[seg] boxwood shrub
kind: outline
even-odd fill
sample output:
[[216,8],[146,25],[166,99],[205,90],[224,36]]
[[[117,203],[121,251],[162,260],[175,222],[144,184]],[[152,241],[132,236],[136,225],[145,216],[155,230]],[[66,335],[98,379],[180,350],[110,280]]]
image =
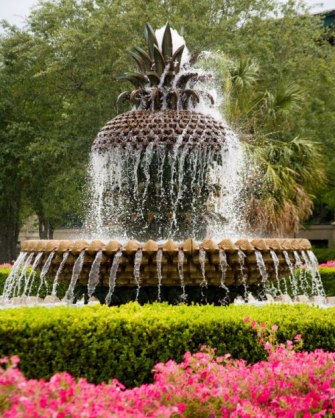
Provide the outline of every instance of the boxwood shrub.
[[325,268],[319,268],[320,275],[321,277],[325,292],[327,296],[335,296],[335,268],[329,268],[323,267]]
[[243,358],[252,363],[265,357],[265,352],[258,343],[254,330],[242,320],[247,316],[257,321],[279,325],[278,337],[280,341],[292,340],[297,333],[303,334],[304,349],[309,351],[319,348],[335,351],[335,308],[324,309],[302,305],[271,305],[260,307],[231,305],[227,307],[171,305],[157,303],[141,306],[136,303],[131,303],[120,307],[109,308],[105,306],[67,307],[45,307],[4,309],[0,311],[0,357],[16,354],[22,359],[20,367],[28,378],[47,378],[56,372],[65,370],[78,377],[84,377],[93,382],[107,381],[115,377],[128,386],[133,386],[150,381],[152,368],[158,362],[164,362],[171,358],[180,361],[186,351],[197,352],[202,345],[216,347],[219,355],[229,353],[236,358]]
[[313,248],[313,252],[314,252],[320,264],[331,260],[335,260],[335,248]]

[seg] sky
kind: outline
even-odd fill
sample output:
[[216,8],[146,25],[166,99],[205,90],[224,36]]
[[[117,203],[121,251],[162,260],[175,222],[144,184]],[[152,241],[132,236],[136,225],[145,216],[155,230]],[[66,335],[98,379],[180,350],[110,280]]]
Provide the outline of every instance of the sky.
[[[32,7],[37,4],[38,4],[38,0],[0,0],[0,20],[5,19],[11,23],[20,26],[23,24],[24,18],[28,16]],[[335,0],[305,0],[305,3],[310,6],[313,7],[313,11],[317,12],[325,10],[335,9]]]

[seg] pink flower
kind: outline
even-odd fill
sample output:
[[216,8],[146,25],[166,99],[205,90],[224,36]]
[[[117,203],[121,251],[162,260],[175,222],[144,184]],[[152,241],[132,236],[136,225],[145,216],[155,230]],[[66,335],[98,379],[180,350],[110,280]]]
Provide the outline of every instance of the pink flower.
[[273,325],[271,328],[272,331],[277,331],[278,330],[278,326],[277,325]]
[[320,264],[319,267],[324,268],[335,268],[335,260],[332,260],[328,261],[325,263]]
[[243,320],[244,323],[246,323],[250,321],[250,318],[248,317],[244,317]]
[[299,340],[303,337],[302,336],[301,334],[297,334],[294,338],[294,340]]

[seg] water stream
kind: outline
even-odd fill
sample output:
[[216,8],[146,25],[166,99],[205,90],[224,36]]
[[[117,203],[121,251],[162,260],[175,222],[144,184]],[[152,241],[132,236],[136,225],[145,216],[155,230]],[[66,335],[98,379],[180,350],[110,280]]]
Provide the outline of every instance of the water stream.
[[157,252],[156,256],[157,272],[158,285],[157,294],[157,299],[160,303],[161,301],[161,295],[162,277],[162,262],[163,252],[160,248]]
[[59,278],[63,270],[69,256],[69,252],[67,250],[63,255],[62,260],[57,270],[53,284],[51,295],[51,296],[56,297],[57,295],[57,289],[59,281]]
[[85,254],[85,250],[81,251],[75,262],[73,267],[71,279],[70,284],[67,291],[65,295],[65,300],[69,303],[73,303],[74,297],[74,292],[80,273],[81,273],[84,261]]
[[246,302],[248,299],[248,289],[247,278],[245,270],[245,263],[246,255],[242,250],[238,250],[238,256],[239,260],[241,277],[242,283],[244,290],[244,301]]
[[98,251],[92,264],[91,269],[89,275],[87,287],[88,291],[88,296],[89,298],[93,296],[95,289],[99,282],[100,272],[100,266],[103,254],[102,250]]
[[117,273],[122,255],[122,251],[119,249],[115,254],[112,264],[109,276],[109,288],[105,301],[106,305],[109,306],[111,302],[113,294],[115,289],[116,283]]
[[187,301],[187,297],[185,285],[184,276],[184,254],[183,250],[180,249],[178,252],[178,272],[180,280],[180,285],[182,290],[181,299],[184,303],[185,302]]
[[137,287],[136,292],[136,296],[135,301],[138,301],[141,284],[140,269],[143,255],[142,250],[137,250],[139,251],[136,251],[134,259],[134,268],[133,273],[134,277]]

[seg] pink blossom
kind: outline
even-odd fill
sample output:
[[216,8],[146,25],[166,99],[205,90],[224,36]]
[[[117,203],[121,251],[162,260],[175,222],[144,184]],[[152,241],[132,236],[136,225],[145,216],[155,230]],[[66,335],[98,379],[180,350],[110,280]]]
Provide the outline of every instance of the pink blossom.
[[277,325],[273,325],[271,328],[272,331],[277,331],[278,330],[278,326]]
[[320,264],[319,267],[324,268],[335,268],[335,260],[332,260],[328,261],[325,263]]

